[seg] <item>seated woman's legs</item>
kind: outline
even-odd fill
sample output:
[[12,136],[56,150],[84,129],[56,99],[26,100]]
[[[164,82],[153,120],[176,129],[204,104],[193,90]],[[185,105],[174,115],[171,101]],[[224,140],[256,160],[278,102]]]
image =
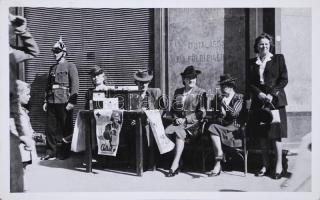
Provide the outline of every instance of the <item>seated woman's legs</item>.
[[221,161],[223,157],[223,153],[222,149],[220,136],[214,135],[212,134],[210,135],[212,142],[215,155],[215,165],[211,171],[214,174],[218,174],[221,170]]
[[176,138],[175,155],[168,174],[167,173],[167,177],[172,177],[178,174],[179,164],[180,158],[181,160],[182,153],[184,149],[185,140],[186,136],[186,132],[183,127],[176,126],[172,125],[171,125],[166,128],[166,134],[170,134],[168,135],[174,134]]
[[167,175],[165,176],[169,177],[173,177],[178,174],[179,170],[179,162],[181,158],[181,156],[183,152],[185,141],[185,139],[180,137],[177,134],[176,138],[176,142],[175,153],[174,158],[169,171]]
[[210,176],[216,176],[220,174],[221,168],[221,161],[223,158],[223,152],[222,148],[220,135],[223,130],[224,132],[224,128],[222,126],[215,124],[211,124],[208,130],[209,131],[213,146],[213,148],[215,155],[215,164],[213,168],[208,174]]
[[185,140],[178,137],[176,137],[176,145],[174,158],[170,169],[173,171],[174,171],[179,168],[179,162],[181,158],[181,156],[183,152],[185,141]]

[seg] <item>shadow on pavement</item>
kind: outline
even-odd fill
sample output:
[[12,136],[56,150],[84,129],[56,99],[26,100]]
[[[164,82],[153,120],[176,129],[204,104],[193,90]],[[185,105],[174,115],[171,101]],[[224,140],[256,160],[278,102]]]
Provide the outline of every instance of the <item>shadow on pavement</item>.
[[242,190],[229,189],[222,189],[218,191],[223,192],[247,192]]
[[39,161],[39,165],[48,167],[57,168],[61,168],[78,171],[81,172],[86,172],[86,168],[85,167],[82,163],[82,159],[78,156],[72,156],[64,160],[54,159],[56,160],[41,160]]

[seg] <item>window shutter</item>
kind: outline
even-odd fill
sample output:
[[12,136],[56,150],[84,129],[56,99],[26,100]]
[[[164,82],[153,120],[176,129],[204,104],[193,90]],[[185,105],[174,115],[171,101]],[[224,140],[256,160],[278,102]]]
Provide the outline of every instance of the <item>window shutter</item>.
[[89,8],[24,8],[24,14],[27,20],[31,32],[40,48],[40,55],[36,58],[27,62],[25,69],[26,82],[31,84],[30,116],[33,127],[36,132],[45,133],[46,121],[46,115],[42,108],[44,97],[44,92],[47,82],[47,77],[50,66],[55,63],[51,50],[52,46],[61,36],[67,47],[68,53],[67,60],[76,64],[78,69],[80,86],[79,87],[78,101],[74,113],[74,118],[78,110],[84,108],[85,98],[85,93],[92,85],[88,72],[95,65],[101,66],[104,70],[107,77],[107,84],[112,85],[123,86],[130,85],[134,85],[133,75],[137,70],[149,68],[153,70],[153,9],[119,9],[101,8],[97,9]]

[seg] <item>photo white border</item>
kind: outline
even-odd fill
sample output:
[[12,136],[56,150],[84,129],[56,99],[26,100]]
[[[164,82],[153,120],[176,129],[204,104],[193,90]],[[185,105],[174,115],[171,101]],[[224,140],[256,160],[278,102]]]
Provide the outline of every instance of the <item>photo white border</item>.
[[[312,8],[312,133],[312,140],[314,145],[312,147],[312,192],[250,192],[242,193],[230,192],[226,193],[216,192],[138,192],[116,193],[111,192],[103,193],[76,193],[72,192],[68,193],[31,193],[13,194],[9,193],[9,141],[9,129],[9,99],[8,95],[2,95],[7,98],[1,98],[0,108],[1,118],[0,123],[2,132],[0,136],[0,199],[6,200],[7,199],[30,199],[34,200],[41,199],[91,199],[89,200],[106,198],[125,199],[212,199],[251,199],[268,200],[272,199],[309,200],[320,200],[320,181],[319,164],[320,153],[319,144],[320,140],[319,131],[320,115],[319,102],[320,102],[318,85],[320,72],[317,59],[320,52],[318,49],[320,42],[319,38],[320,34],[319,28],[320,14],[320,3],[315,0],[270,0],[266,1],[260,0],[193,0],[125,0],[114,0],[110,1],[98,0],[91,0],[89,5],[87,0],[45,0],[41,1],[37,0],[0,0],[0,27],[1,33],[0,37],[1,51],[1,59],[2,63],[0,77],[1,82],[0,86],[1,94],[9,94],[9,69],[7,63],[9,63],[8,50],[8,24],[7,19],[9,7],[81,7],[100,8],[104,7],[115,8],[177,8],[181,7],[186,8],[252,8],[260,7],[291,8]],[[302,65],[301,70],[304,70]]]

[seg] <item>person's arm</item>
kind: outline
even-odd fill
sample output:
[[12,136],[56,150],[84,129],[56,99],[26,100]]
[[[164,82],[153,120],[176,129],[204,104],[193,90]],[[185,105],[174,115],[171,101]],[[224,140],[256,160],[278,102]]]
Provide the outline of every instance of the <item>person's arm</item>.
[[76,66],[72,63],[71,63],[69,68],[69,72],[70,90],[70,97],[68,101],[68,103],[70,103],[74,105],[77,103],[77,97],[79,89],[79,81],[78,72]]
[[50,92],[52,88],[51,88],[53,83],[52,82],[50,73],[51,73],[53,66],[51,66],[49,72],[48,76],[47,77],[47,84],[45,90],[44,98],[43,111],[47,112],[48,98],[49,92]]
[[243,100],[242,96],[238,96],[236,101],[232,107],[228,105],[224,105],[226,106],[226,111],[227,115],[229,115],[233,117],[231,118],[235,118],[234,119],[238,117],[242,109],[243,104]]
[[275,85],[271,89],[271,94],[274,96],[278,96],[280,90],[284,89],[285,87],[288,83],[288,74],[286,65],[284,56],[281,54],[278,55],[279,67],[279,76]]
[[23,62],[23,61],[31,59],[39,55],[40,51],[38,46],[31,34],[27,29],[26,30],[18,34],[17,34],[21,39],[22,43],[22,47],[14,47],[12,48],[12,52],[14,56],[17,63]]

